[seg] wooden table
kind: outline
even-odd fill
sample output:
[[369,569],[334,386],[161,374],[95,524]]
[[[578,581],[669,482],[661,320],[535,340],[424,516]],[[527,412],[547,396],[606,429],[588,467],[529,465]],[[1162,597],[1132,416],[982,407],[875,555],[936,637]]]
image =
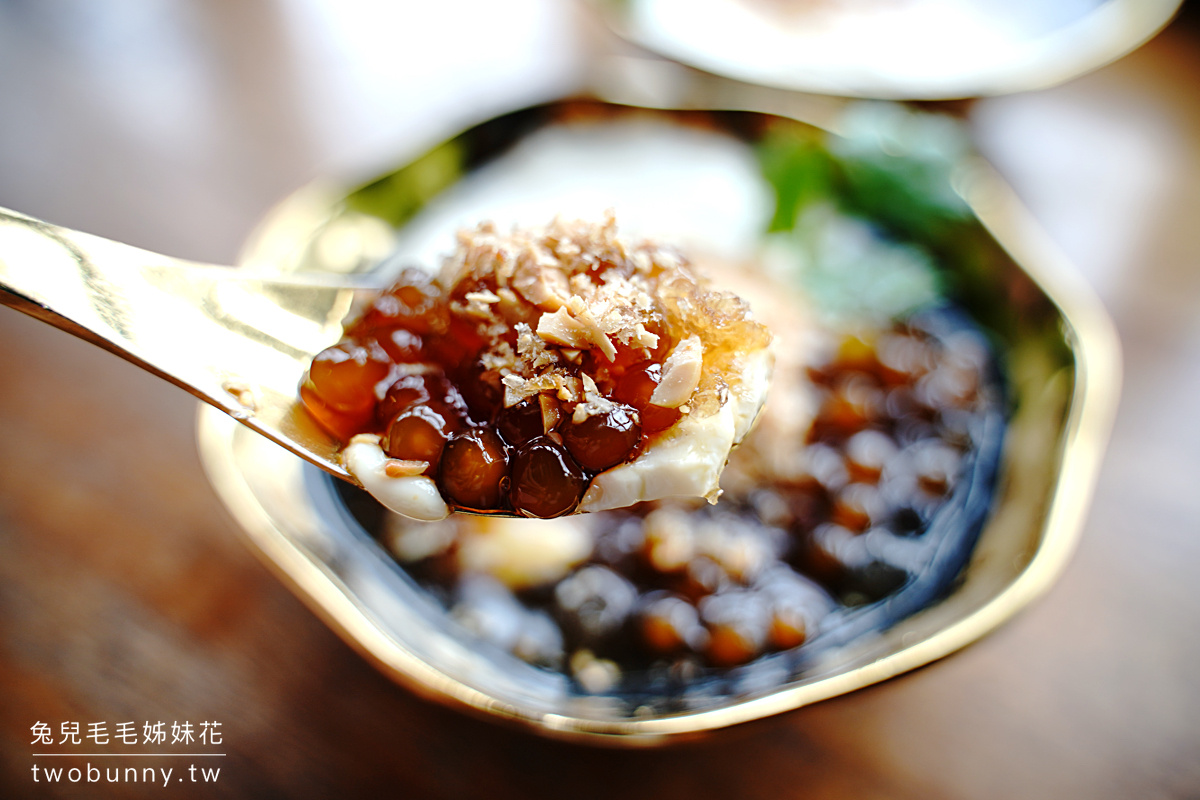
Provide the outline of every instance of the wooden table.
[[[1127,363],[1121,408],[1089,521],[1073,563],[1050,595],[993,635],[951,658],[882,685],[697,743],[656,751],[597,750],[534,738],[435,707],[392,685],[332,634],[256,561],[204,478],[194,445],[195,402],[119,360],[5,308],[0,314],[0,797],[152,796],[164,787],[144,782],[55,788],[32,780],[32,725],[64,721],[132,721],[221,722],[220,774],[215,785],[173,777],[168,797],[293,797],[948,798],[1155,798],[1200,796],[1200,489],[1200,93],[1200,49],[1195,28],[1178,24],[1139,52],[1082,80],[1044,92],[978,103],[970,114],[979,143],[1102,295],[1122,335]],[[533,2],[518,6],[535,21],[520,28],[541,50],[515,46],[513,66],[474,73],[456,55],[496,36],[497,17],[478,34],[459,30],[460,3],[385,20],[378,27],[354,22],[354,2],[332,17],[318,5],[226,2],[91,6],[96,18],[67,14],[62,3],[0,4],[0,205],[153,249],[201,260],[230,263],[253,222],[277,197],[333,164],[340,169],[421,140],[465,120],[551,94],[572,68],[571,50],[552,34],[565,12]]]

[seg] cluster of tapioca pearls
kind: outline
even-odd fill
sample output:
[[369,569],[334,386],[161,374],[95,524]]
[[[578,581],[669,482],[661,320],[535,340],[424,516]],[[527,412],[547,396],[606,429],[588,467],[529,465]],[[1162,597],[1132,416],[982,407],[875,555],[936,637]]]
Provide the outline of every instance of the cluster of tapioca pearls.
[[848,337],[828,362],[809,371],[821,399],[802,457],[808,468],[783,496],[785,503],[772,502],[777,521],[799,532],[793,563],[834,591],[844,603],[856,604],[881,599],[907,582],[912,565],[906,555],[919,549],[904,540],[920,535],[954,488],[972,446],[972,421],[988,407],[986,343],[971,330],[936,337],[910,327],[883,332],[871,343]]
[[804,443],[798,445],[804,474],[759,485],[728,499],[733,507],[724,513],[684,514],[659,510],[640,521],[640,557],[629,574],[639,575],[644,590],[636,622],[642,646],[650,653],[698,655],[709,665],[742,664],[771,651],[797,646],[811,636],[826,607],[820,598],[832,596],[845,605],[878,601],[901,587],[919,565],[917,539],[954,489],[971,446],[971,420],[989,406],[986,372],[990,356],[986,343],[971,330],[935,336],[914,327],[901,326],[864,339],[847,336],[827,361],[809,371],[819,396],[817,415]]
[[987,352],[976,338],[936,338],[910,328],[882,333],[869,342],[850,337],[811,375],[821,396],[816,421],[806,440],[797,444],[805,472],[728,495],[716,509],[672,506],[595,517],[598,529],[592,561],[544,592],[523,595],[524,605],[499,586],[486,593],[453,591],[455,614],[468,619],[492,618],[499,607],[511,624],[491,625],[483,635],[511,636],[504,644],[535,663],[562,665],[584,685],[597,690],[629,669],[666,665],[677,678],[707,666],[731,667],[807,642],[831,608],[880,600],[903,585],[917,564],[904,562],[905,545],[914,543],[955,486],[969,442],[963,417],[980,412]]
[[669,427],[680,418],[679,410],[656,407],[648,402],[661,377],[662,358],[671,344],[664,335],[651,356],[619,346],[616,360],[600,363],[588,352],[577,369],[594,371],[611,404],[576,423],[573,404],[536,396],[504,408],[498,374],[487,374],[478,359],[488,345],[472,320],[454,315],[439,287],[423,271],[407,269],[390,289],[376,298],[361,319],[348,329],[340,342],[316,355],[300,394],[307,408],[321,424],[344,442],[357,433],[379,433],[385,453],[396,460],[427,463],[426,473],[435,480],[444,499],[454,509],[483,513],[510,512],[548,519],[574,510],[594,474],[636,457],[646,437]]
[[[764,653],[801,645],[834,603],[816,583],[795,572],[781,560],[787,534],[745,515],[723,513],[695,515],[686,509],[664,506],[644,518],[629,513],[605,514],[599,521],[594,559],[550,587],[518,594],[479,576],[461,575],[450,588],[452,615],[486,638],[533,663],[567,670],[589,691],[609,689],[627,670],[666,668],[679,679],[706,667],[730,667],[746,663]],[[413,567],[420,578],[443,570],[428,563]]]

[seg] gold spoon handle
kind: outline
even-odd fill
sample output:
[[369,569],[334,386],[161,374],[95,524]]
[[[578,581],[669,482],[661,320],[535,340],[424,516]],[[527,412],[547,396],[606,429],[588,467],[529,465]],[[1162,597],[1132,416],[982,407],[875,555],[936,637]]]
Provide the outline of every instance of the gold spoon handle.
[[318,428],[297,403],[297,387],[314,354],[338,338],[356,288],[328,281],[247,274],[242,270],[183,261],[47,223],[0,208],[0,303],[17,309],[101,347],[177,385],[335,475],[350,479],[335,457],[339,444]]

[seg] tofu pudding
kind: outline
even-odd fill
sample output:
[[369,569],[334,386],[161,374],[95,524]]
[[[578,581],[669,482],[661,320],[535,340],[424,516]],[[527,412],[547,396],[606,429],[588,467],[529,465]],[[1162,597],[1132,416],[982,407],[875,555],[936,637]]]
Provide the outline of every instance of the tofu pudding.
[[417,520],[440,520],[453,511],[545,518],[616,508],[672,497],[718,498],[720,474],[733,448],[746,436],[765,401],[772,367],[769,332],[739,296],[713,288],[679,252],[651,242],[633,242],[619,236],[612,214],[599,223],[556,220],[544,227],[501,231],[486,223],[460,234],[457,248],[435,275],[409,267],[388,290],[375,298],[337,344],[316,355],[300,393],[305,406],[321,425],[347,443],[342,456],[349,472],[380,502],[396,513]]

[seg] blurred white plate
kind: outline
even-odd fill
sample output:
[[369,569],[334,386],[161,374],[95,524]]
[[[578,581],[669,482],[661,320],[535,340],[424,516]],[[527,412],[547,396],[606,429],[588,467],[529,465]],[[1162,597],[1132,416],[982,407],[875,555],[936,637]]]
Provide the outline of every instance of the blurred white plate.
[[1048,87],[1093,70],[1133,50],[1160,30],[1181,6],[1181,0],[590,0],[613,30],[627,40],[669,58],[712,73],[759,85],[841,96],[895,99],[947,99],[1010,93]]

